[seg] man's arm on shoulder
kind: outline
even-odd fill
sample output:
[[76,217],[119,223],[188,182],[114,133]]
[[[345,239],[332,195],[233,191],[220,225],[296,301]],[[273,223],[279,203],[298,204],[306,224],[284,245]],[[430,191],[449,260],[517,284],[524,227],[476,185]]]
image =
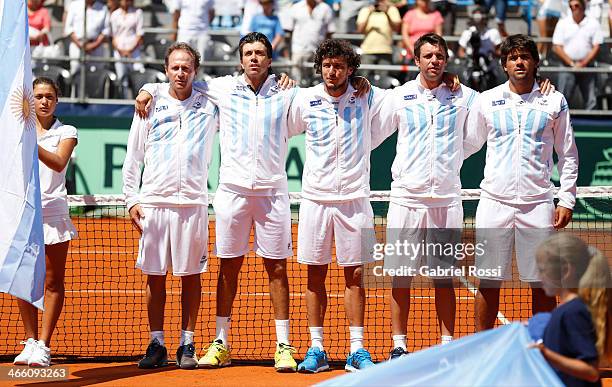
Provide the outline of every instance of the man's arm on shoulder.
[[473,154],[478,152],[486,142],[488,134],[486,119],[483,113],[483,109],[482,105],[483,101],[483,95],[476,93],[476,95],[472,101],[471,106],[468,111],[468,115],[464,125],[463,145],[464,153],[464,159],[466,159]]
[[[570,121],[569,108],[566,99],[562,95],[560,106],[560,111],[558,116],[555,120],[553,128],[554,144],[554,149],[558,157],[558,168],[560,179],[560,186],[558,194],[559,200],[559,206],[563,207],[569,210],[573,210],[576,199],[576,187],[578,172],[578,153],[572,126]],[[560,228],[565,227],[571,218],[571,213],[569,218],[565,224],[556,224],[555,227]]]
[[149,119],[142,119],[135,113],[132,123],[129,134],[127,146],[127,151],[124,163],[122,168],[123,182],[123,192],[125,196],[126,206],[128,210],[139,203],[139,190],[141,179],[141,168],[144,162],[145,150],[146,128]]
[[371,101],[370,106],[371,128],[371,149],[373,150],[380,145],[390,136],[395,132],[399,124],[395,114],[394,98],[396,97],[396,93],[394,93],[394,89],[386,90],[375,87],[372,87],[370,94]]

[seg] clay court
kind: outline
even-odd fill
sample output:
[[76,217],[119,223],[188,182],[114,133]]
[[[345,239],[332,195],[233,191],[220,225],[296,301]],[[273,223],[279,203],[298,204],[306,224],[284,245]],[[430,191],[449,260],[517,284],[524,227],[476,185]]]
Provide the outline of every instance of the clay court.
[[[325,329],[325,344],[330,360],[337,365],[335,371],[313,375],[277,374],[272,367],[275,340],[272,308],[267,291],[267,279],[261,260],[252,255],[245,260],[239,291],[234,304],[230,339],[233,360],[239,365],[220,370],[178,371],[173,365],[154,371],[136,369],[135,362],[144,352],[149,340],[145,296],[145,278],[134,266],[138,248],[138,235],[125,215],[123,207],[113,205],[102,207],[80,207],[72,215],[80,236],[71,246],[66,273],[66,297],[64,310],[51,343],[53,362],[59,366],[68,365],[70,379],[60,385],[86,385],[104,383],[111,385],[164,385],[181,383],[235,385],[308,385],[344,373],[342,366],[348,352],[348,330],[343,305],[344,277],[334,264],[330,268],[327,284],[329,299]],[[385,361],[391,348],[391,330],[388,291],[384,282],[372,282],[367,292],[365,343],[375,361]],[[439,337],[432,290],[429,280],[422,279],[412,292],[413,301],[409,323],[408,348],[411,352],[437,344]],[[310,343],[303,292],[306,285],[306,269],[292,258],[288,262],[291,302],[291,340],[297,351],[296,358],[302,359]],[[202,275],[202,299],[196,339],[198,356],[214,337],[215,296],[218,261],[214,255],[209,261],[209,271]],[[21,349],[19,342],[24,336],[15,300],[4,294],[0,296],[1,321],[0,355],[7,363]],[[498,324],[527,320],[531,311],[529,288],[503,289]],[[180,282],[169,275],[165,328],[169,358],[173,362],[180,330]],[[473,279],[456,280],[457,310],[455,338],[474,333],[473,301],[474,297]],[[584,227],[577,233],[605,251],[612,251],[612,232],[602,233],[576,221],[575,226]],[[376,233],[380,239],[384,233],[384,219],[377,217]],[[210,251],[214,245],[214,218],[210,218]],[[294,248],[298,224],[293,224]],[[463,237],[470,237],[468,227]],[[27,383],[41,384],[40,379]]]

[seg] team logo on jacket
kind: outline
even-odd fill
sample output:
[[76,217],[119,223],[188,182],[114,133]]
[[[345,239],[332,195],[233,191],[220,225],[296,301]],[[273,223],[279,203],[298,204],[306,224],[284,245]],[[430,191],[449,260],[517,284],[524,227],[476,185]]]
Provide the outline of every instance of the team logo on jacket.
[[352,104],[354,104],[356,100],[355,96],[352,96],[350,97],[348,102]]
[[159,112],[166,110],[168,110],[168,106],[166,105],[160,105],[155,108],[155,111],[156,113]]
[[417,96],[416,94],[412,94],[410,95],[406,95],[403,97],[405,101],[414,100],[418,97]]
[[545,106],[548,104],[548,100],[546,98],[542,98],[537,100],[540,105]]
[[320,99],[316,100],[313,100],[309,102],[310,106],[310,107],[321,106],[322,104],[322,100]]
[[457,98],[457,96],[453,94],[449,95],[447,98],[446,96],[446,100],[451,101]]
[[201,107],[202,105],[200,101],[198,101],[194,103],[193,107],[196,109],[202,108]]
[[492,101],[492,105],[493,107],[498,106],[505,105],[505,100],[503,99],[501,100]]
[[238,91],[246,91],[246,86],[242,85],[236,85],[235,90]]

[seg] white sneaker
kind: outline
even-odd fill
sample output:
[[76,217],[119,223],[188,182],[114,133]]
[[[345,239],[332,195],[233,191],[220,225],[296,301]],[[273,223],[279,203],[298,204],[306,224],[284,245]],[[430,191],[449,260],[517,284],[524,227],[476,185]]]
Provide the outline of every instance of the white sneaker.
[[40,342],[38,340],[27,364],[32,367],[50,367],[50,349]]
[[28,365],[29,360],[36,346],[37,342],[32,338],[28,338],[27,340],[19,343],[24,345],[24,347],[20,354],[15,358],[13,364],[18,365]]

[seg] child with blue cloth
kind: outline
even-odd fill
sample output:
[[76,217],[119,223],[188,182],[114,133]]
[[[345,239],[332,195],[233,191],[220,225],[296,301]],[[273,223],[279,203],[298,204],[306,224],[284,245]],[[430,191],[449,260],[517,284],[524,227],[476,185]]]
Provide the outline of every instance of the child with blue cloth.
[[[557,233],[539,246],[536,255],[542,286],[548,296],[559,296],[560,304],[551,313],[541,339],[535,344],[566,386],[602,386],[598,369],[598,361],[603,357],[612,358],[612,281],[607,260],[599,250],[588,246],[579,238],[568,233]],[[538,325],[538,317],[529,325]]]

